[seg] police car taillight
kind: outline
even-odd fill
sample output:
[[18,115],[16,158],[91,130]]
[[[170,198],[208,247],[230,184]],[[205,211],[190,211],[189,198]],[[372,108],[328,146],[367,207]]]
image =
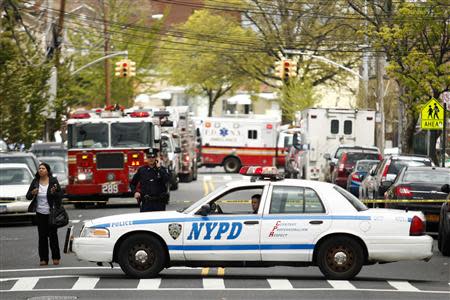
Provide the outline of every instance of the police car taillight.
[[409,235],[412,236],[417,236],[424,235],[425,233],[425,225],[423,221],[418,216],[414,216],[411,221]]

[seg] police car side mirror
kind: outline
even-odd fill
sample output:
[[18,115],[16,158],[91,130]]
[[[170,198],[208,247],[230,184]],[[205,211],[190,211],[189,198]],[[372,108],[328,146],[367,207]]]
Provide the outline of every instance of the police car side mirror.
[[198,213],[199,214],[203,216],[207,216],[211,211],[211,208],[209,204],[203,204]]

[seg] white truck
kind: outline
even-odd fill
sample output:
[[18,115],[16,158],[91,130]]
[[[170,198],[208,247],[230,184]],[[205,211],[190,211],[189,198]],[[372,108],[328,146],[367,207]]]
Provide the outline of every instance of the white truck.
[[296,113],[296,122],[302,129],[301,134],[294,134],[293,146],[298,150],[294,160],[298,163],[299,173],[299,177],[312,180],[326,180],[325,175],[334,161],[330,158],[340,145],[369,146],[374,146],[375,140],[375,111],[369,110],[346,109],[338,108],[310,108]]

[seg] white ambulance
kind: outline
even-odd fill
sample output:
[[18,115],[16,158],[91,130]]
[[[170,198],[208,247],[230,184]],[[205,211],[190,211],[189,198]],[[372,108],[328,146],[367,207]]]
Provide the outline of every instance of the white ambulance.
[[202,141],[202,157],[203,165],[207,167],[223,166],[226,172],[237,173],[241,166],[257,165],[264,166],[275,166],[278,152],[278,139],[281,120],[280,116],[258,115],[235,115],[228,117],[209,117],[202,120],[199,125],[201,131]]
[[298,164],[298,172],[301,178],[316,180],[324,180],[325,169],[329,167],[331,153],[337,149],[339,145],[374,146],[375,142],[375,111],[369,110],[346,109],[336,108],[310,108],[296,113],[296,121],[302,129],[302,134],[298,135],[294,139],[294,147],[302,151],[297,152],[299,156],[295,160]]

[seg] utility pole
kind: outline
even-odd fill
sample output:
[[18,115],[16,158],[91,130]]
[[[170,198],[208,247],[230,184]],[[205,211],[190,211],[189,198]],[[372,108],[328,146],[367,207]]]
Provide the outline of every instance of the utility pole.
[[377,80],[377,89],[376,91],[378,111],[380,116],[380,123],[378,132],[377,137],[377,145],[382,153],[384,153],[385,143],[385,127],[384,104],[384,85],[385,63],[385,57],[383,52],[379,52],[377,56],[376,68]]
[[60,3],[60,9],[58,23],[56,31],[55,42],[56,42],[55,57],[55,66],[57,69],[60,65],[61,45],[61,44],[63,37],[63,30],[64,24],[65,8],[66,2],[65,0],[61,0]]
[[[365,47],[363,51],[363,62],[362,66],[363,88],[363,108],[368,110],[369,106],[369,89],[368,85],[369,81],[369,58],[368,51],[367,47],[369,46],[368,36],[366,34],[365,37]],[[368,13],[367,4],[367,0],[365,0],[364,3],[364,14],[367,15]],[[368,25],[367,19],[365,22],[366,29]]]
[[[111,92],[110,88],[111,84],[111,74],[110,63],[109,59],[105,59],[104,63],[105,79],[105,92],[106,106],[112,105],[111,104]],[[107,17],[108,19],[109,12],[108,8],[108,4],[105,4],[105,0],[102,0],[104,14],[103,12],[104,34],[104,56],[108,56],[109,54],[109,43],[108,22]]]

